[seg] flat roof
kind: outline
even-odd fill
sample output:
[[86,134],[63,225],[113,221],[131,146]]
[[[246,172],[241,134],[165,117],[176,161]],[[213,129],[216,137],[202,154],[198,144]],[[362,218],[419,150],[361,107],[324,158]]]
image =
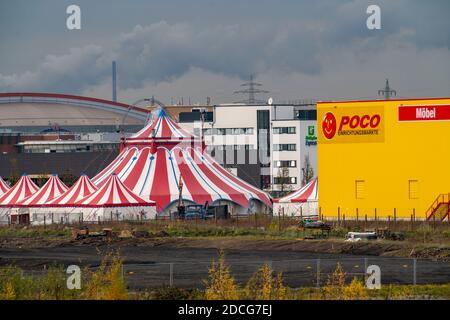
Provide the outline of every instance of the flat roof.
[[51,144],[56,145],[74,145],[79,144],[77,145],[86,144],[117,144],[120,142],[104,141],[83,140],[64,140],[60,141],[52,140],[45,140],[41,141],[30,141],[20,142],[16,145],[47,145]]
[[414,101],[437,100],[441,100],[450,99],[449,97],[433,97],[429,98],[413,98],[393,99],[383,99],[363,100],[345,100],[321,101],[317,101],[317,104],[323,104],[342,103],[351,103],[372,102],[380,102],[401,101]]

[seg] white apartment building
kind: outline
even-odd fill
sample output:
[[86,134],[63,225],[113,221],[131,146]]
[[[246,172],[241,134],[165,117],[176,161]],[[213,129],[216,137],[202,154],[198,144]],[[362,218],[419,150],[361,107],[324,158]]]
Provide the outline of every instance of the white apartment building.
[[287,105],[257,105],[228,104],[213,106],[213,121],[182,122],[181,125],[186,129],[198,135],[202,130],[208,150],[216,159],[227,167],[231,168],[233,173],[239,173],[239,167],[244,168],[241,172],[242,175],[249,174],[250,168],[257,167],[257,171],[253,170],[254,180],[258,180],[257,186],[272,192],[276,196],[300,188],[305,166],[305,156],[309,156],[309,161],[315,175],[317,175],[317,162],[316,113],[314,105],[303,106]]

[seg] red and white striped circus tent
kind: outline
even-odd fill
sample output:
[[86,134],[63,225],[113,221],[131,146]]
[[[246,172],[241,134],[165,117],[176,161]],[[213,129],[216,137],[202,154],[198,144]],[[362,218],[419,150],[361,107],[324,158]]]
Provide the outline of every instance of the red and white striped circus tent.
[[18,203],[28,197],[32,195],[40,189],[27,175],[22,175],[22,176],[16,183],[16,184],[0,197],[0,207],[14,207]]
[[30,196],[39,190],[39,189],[31,179],[26,175],[22,175],[22,176],[16,183],[16,184],[0,197],[0,222],[4,223],[8,221],[10,215],[12,210],[16,205],[19,202]]
[[271,199],[266,193],[254,187],[235,176],[221,166],[205,152],[205,144],[201,139],[182,129],[161,109],[156,119],[136,134],[124,141],[119,156],[106,168],[93,178],[93,182],[98,186],[102,186],[112,173],[116,174],[125,185],[141,197],[155,201],[159,213],[168,213],[177,205],[180,187],[183,201],[204,205],[204,203],[221,205],[226,204],[230,206],[232,213],[247,213],[249,209],[261,212],[272,206]]
[[53,174],[41,188],[36,192],[30,196],[21,201],[16,204],[17,207],[40,207],[45,205],[51,200],[59,196],[69,189],[61,180],[60,180],[56,174]]
[[294,216],[300,215],[307,216],[313,216],[318,214],[318,178],[316,177],[306,185],[294,192],[284,197],[273,200],[274,204],[274,214],[282,214]]
[[59,196],[49,201],[46,205],[48,207],[68,207],[73,206],[77,202],[89,195],[98,190],[98,189],[92,182],[87,175],[83,174],[80,177],[69,189]]
[[90,221],[97,221],[99,216],[103,222],[103,220],[115,219],[119,220],[126,219],[147,219],[154,218],[156,214],[155,206],[155,202],[150,200],[146,200],[140,197],[135,194],[123,184],[115,174],[111,174],[105,182],[99,189],[75,203],[77,209],[84,208],[85,220]]
[[0,196],[1,196],[7,192],[10,188],[8,184],[4,181],[2,177],[0,175]]

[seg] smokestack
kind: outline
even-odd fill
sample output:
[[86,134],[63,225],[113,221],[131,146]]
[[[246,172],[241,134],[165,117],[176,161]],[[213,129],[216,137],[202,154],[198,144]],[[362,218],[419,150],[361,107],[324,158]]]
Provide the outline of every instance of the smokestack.
[[117,100],[117,96],[116,79],[116,61],[112,61],[112,101],[116,102]]

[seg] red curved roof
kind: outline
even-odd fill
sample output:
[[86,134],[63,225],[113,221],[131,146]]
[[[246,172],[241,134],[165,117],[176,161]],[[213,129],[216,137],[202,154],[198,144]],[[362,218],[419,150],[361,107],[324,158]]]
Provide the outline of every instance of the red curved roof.
[[137,107],[127,104],[103,99],[88,97],[74,95],[60,94],[52,93],[48,93],[18,92],[13,92],[9,93],[0,93],[0,98],[5,97],[32,97],[49,98],[60,99],[77,100],[81,100],[99,103],[125,108],[127,109],[131,107],[132,110],[139,111],[145,113],[149,113],[150,111],[146,109]]

